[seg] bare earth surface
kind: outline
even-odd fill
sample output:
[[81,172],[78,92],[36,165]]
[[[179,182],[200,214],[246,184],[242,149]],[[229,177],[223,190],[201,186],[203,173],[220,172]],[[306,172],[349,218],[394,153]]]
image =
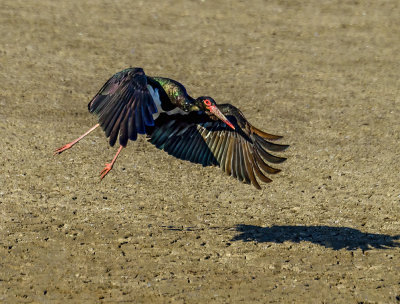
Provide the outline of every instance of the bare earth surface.
[[[2,0],[0,14],[0,303],[124,302],[150,303],[400,303],[400,9],[398,0],[366,1],[176,1],[53,1],[47,0],[29,1]],[[171,77],[185,84],[191,96],[210,95],[218,102],[230,102],[240,108],[254,125],[270,133],[284,135],[282,142],[292,145],[283,155],[289,159],[279,167],[283,171],[260,191],[227,176],[219,169],[178,160],[159,150],[142,138],[124,150],[112,172],[100,184],[99,173],[115,152],[99,129],[71,150],[54,157],[52,151],[82,134],[97,122],[87,111],[87,103],[113,73],[130,66],[142,66],[148,75]]]

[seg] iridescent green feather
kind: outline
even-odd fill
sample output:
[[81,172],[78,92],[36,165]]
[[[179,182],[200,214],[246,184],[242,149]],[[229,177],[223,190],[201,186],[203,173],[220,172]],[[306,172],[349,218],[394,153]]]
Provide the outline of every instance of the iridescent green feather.
[[178,82],[168,78],[158,77],[152,77],[153,80],[159,83],[167,95],[173,105],[177,106],[183,110],[188,111],[192,110],[194,103],[194,99],[187,94],[186,90],[183,85]]

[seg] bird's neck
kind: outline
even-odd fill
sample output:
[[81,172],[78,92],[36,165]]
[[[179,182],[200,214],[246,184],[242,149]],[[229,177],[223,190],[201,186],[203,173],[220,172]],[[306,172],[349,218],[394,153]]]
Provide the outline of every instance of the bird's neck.
[[186,90],[183,85],[178,82],[168,78],[158,77],[152,77],[155,81],[159,83],[163,90],[164,90],[170,101],[174,106],[188,112],[193,104],[195,100],[187,94]]

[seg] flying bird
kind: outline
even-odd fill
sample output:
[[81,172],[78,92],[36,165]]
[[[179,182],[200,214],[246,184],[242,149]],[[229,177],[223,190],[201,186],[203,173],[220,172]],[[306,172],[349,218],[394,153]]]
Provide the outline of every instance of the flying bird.
[[202,96],[195,99],[189,96],[184,86],[178,82],[168,78],[146,76],[142,68],[128,68],[112,76],[88,104],[89,112],[95,114],[98,119],[98,123],[77,139],[54,151],[54,154],[59,154],[70,148],[100,125],[109,141],[110,146],[114,146],[118,138],[119,147],[112,161],[106,164],[100,175],[101,180],[109,173],[122,149],[127,146],[128,140],[136,141],[138,134],[146,134],[150,142],[160,149],[180,159],[186,160],[206,166],[213,165],[221,167],[225,172],[243,182],[254,185],[257,189],[261,189],[258,180],[267,183],[272,181],[266,174],[275,174],[281,171],[265,163],[282,163],[286,158],[275,156],[266,151],[284,151],[289,145],[282,145],[270,142],[283,137],[266,133],[252,126],[246,119],[242,112],[231,104],[217,104],[212,97]]

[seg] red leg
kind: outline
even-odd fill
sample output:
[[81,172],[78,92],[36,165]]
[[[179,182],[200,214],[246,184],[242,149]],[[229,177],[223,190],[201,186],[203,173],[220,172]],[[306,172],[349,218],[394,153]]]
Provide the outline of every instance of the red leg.
[[101,176],[101,180],[105,177],[112,168],[117,158],[123,147],[122,145],[121,145],[118,150],[113,159],[111,162],[106,164],[104,169],[102,170],[100,174]]
[[91,128],[91,129],[81,136],[75,140],[67,144],[62,147],[57,149],[54,151],[54,155],[59,154],[66,150],[70,148],[78,142],[83,138],[94,130],[100,125],[98,124],[95,125],[95,126]]

